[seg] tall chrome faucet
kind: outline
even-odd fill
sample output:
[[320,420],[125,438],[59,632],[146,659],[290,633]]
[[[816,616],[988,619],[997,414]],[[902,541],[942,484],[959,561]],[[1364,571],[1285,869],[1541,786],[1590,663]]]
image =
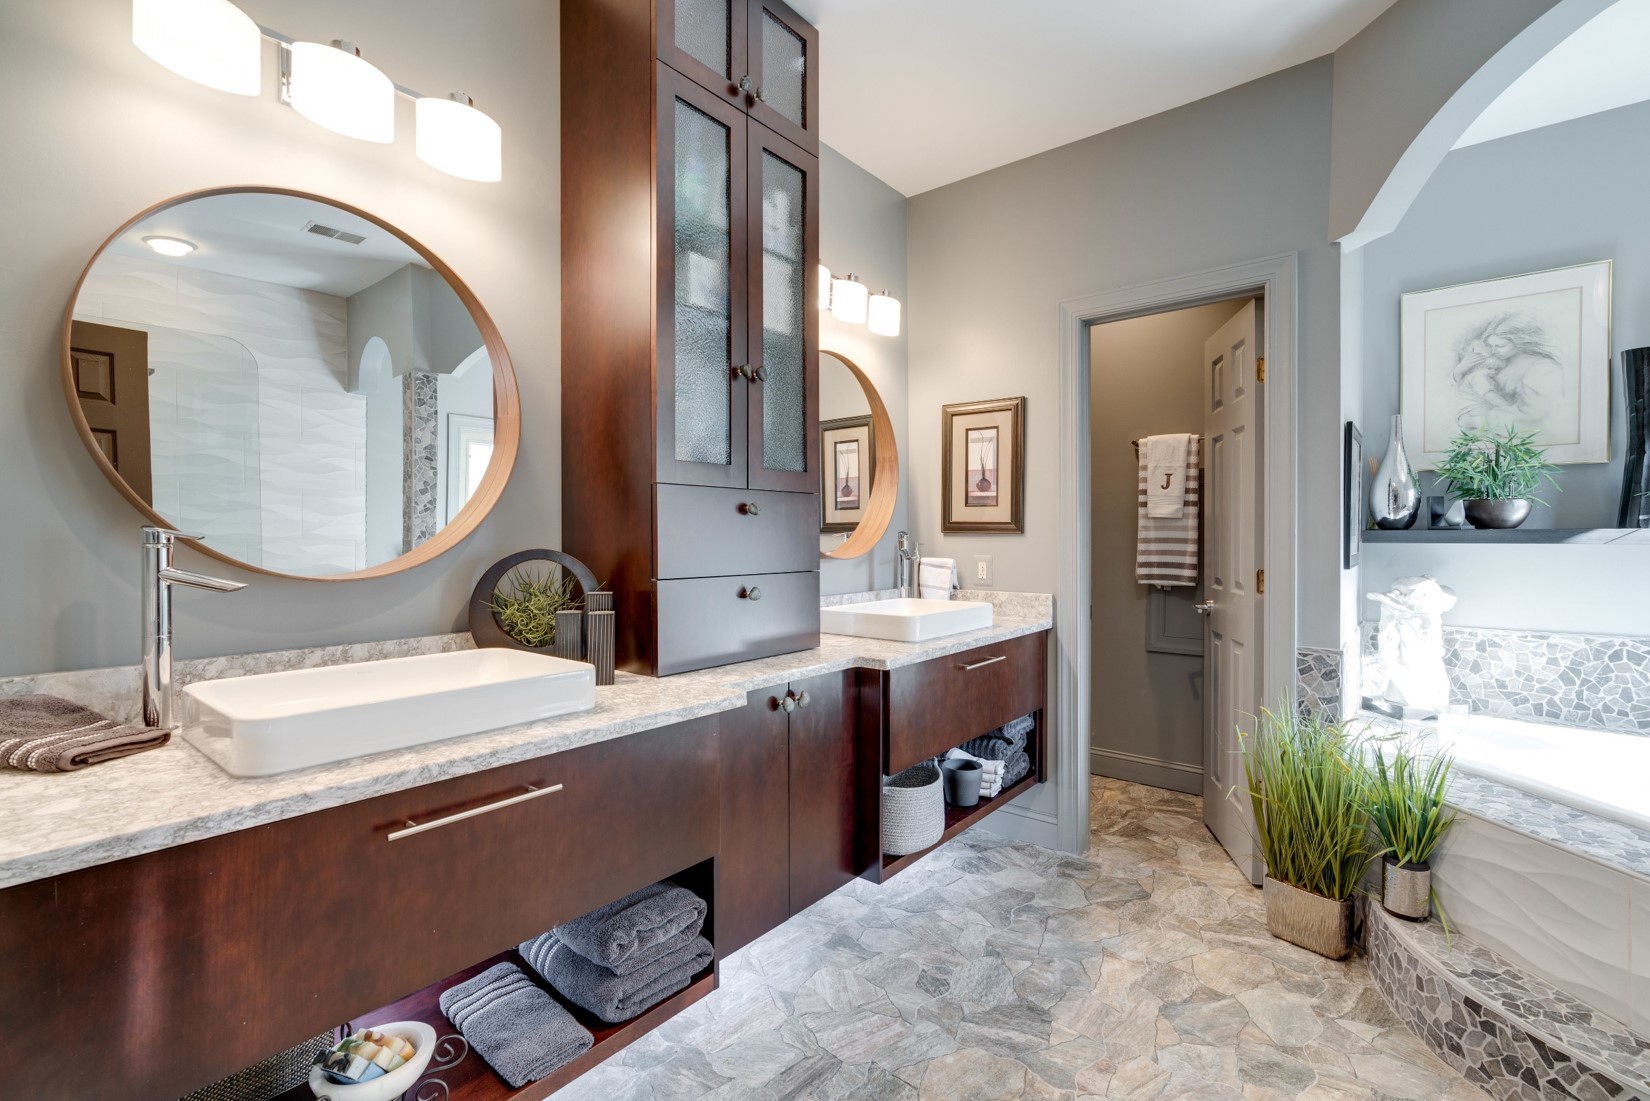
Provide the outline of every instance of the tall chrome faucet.
[[897,539],[896,566],[896,587],[900,597],[919,596],[917,573],[917,564],[920,560],[920,543],[911,539],[907,531],[899,531]]
[[161,527],[145,526],[142,553],[143,682],[142,693],[142,712],[145,725],[165,729],[175,729],[177,724],[174,707],[172,639],[172,587],[178,584],[218,592],[232,592],[245,588],[244,584],[176,569],[173,564],[176,538],[201,538]]

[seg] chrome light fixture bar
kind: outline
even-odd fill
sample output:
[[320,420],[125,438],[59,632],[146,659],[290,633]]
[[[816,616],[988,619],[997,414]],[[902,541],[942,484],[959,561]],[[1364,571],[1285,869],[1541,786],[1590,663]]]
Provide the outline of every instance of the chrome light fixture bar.
[[817,274],[818,284],[817,306],[822,313],[829,312],[835,320],[850,324],[865,324],[873,334],[893,337],[900,335],[902,318],[902,304],[885,289],[877,294],[871,294],[865,284],[853,273],[834,278],[828,267],[820,263]]
[[415,101],[416,151],[419,158],[442,172],[468,180],[495,182],[502,178],[502,137],[499,125],[460,93],[438,100],[398,84],[362,58],[352,44],[336,39],[330,44],[302,42],[254,22],[228,0],[133,0],[133,42],[140,50],[171,71],[206,86],[243,95],[257,95],[261,87],[262,38],[277,46],[279,99],[316,124],[343,135],[377,143],[394,142],[396,93]]

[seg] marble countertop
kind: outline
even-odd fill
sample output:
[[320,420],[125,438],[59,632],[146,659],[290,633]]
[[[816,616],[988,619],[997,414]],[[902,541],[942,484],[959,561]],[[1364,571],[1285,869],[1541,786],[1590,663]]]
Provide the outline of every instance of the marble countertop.
[[[260,778],[233,778],[181,737],[160,749],[70,773],[46,774],[0,770],[0,889],[14,885],[721,712],[743,707],[747,692],[806,677],[856,668],[888,670],[1052,628],[1051,602],[1046,598],[999,602],[994,627],[920,643],[902,643],[825,634],[817,649],[659,679],[620,673],[614,686],[598,688],[595,709],[545,721],[350,760],[348,769],[334,764]],[[216,676],[355,661],[468,646],[467,635],[432,639],[183,663],[179,679],[196,681]],[[50,690],[93,707],[135,697],[135,671],[120,669],[0,680],[0,695]]]

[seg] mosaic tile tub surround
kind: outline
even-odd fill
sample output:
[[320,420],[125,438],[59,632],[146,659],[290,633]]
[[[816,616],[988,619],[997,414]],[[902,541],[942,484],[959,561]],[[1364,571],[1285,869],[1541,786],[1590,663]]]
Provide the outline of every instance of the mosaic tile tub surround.
[[[1456,703],[1469,703],[1473,712],[1556,725],[1650,736],[1650,638],[1529,632],[1445,626],[1445,658]],[[1372,665],[1379,664],[1374,623],[1364,623],[1361,641]]]
[[1297,651],[1297,704],[1302,714],[1323,714],[1332,719],[1337,719],[1341,716],[1343,673],[1343,656],[1339,651],[1325,648],[1301,647]]
[[1365,934],[1369,968],[1375,984],[1394,1011],[1448,1064],[1500,1101],[1543,1101],[1554,1098],[1588,1101],[1650,1101],[1650,1043],[1615,1021],[1540,980],[1525,974],[1459,934],[1448,938],[1436,921],[1410,923],[1389,916],[1378,906],[1370,906]]

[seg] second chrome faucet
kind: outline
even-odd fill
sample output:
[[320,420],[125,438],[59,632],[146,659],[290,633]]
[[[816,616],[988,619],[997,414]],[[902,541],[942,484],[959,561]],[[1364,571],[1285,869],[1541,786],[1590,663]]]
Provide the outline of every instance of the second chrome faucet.
[[244,583],[225,580],[178,569],[173,566],[176,538],[200,538],[162,527],[144,526],[143,531],[142,562],[142,631],[143,663],[142,712],[144,725],[169,730],[178,727],[173,686],[172,625],[171,604],[173,587],[179,585],[219,592],[233,592],[245,587]]

